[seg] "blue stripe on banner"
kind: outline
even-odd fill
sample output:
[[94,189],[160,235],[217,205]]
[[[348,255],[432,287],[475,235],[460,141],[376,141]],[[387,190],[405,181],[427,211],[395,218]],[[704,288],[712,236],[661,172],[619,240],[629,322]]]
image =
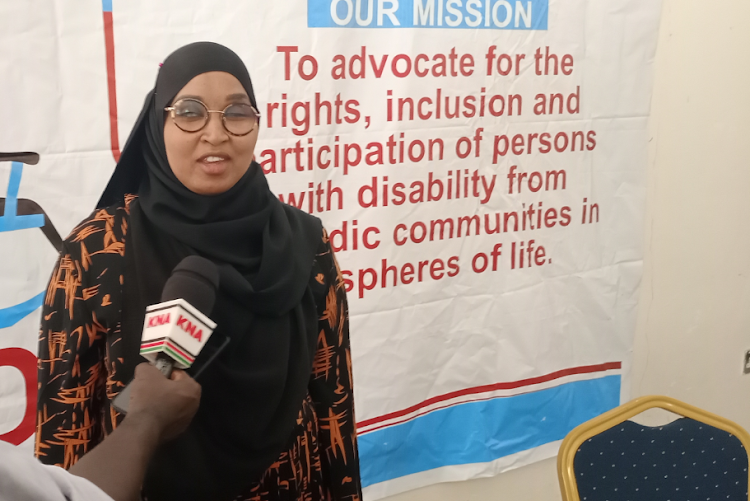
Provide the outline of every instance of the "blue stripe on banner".
[[8,201],[6,201],[6,211],[8,210],[7,204],[11,199],[13,202],[12,216],[16,214],[16,207],[15,202],[18,196],[23,169],[23,164],[20,162],[11,162],[11,173],[9,179],[7,194]]
[[102,0],[102,5],[104,13],[105,12],[112,12],[113,8],[112,7],[112,0]]
[[45,222],[44,215],[40,214],[33,215],[13,216],[14,217],[6,216],[0,216],[0,232],[8,232],[40,227],[44,226]]
[[33,312],[43,304],[45,294],[44,292],[20,304],[0,310],[0,329],[11,327],[24,318]]
[[576,426],[619,405],[621,376],[615,375],[591,380],[571,382],[552,388],[514,396],[462,404],[430,413],[405,423],[360,435],[358,439],[363,487],[400,477],[445,466],[487,462],[562,439]]
[[25,230],[31,228],[41,228],[44,224],[44,214],[34,214],[27,216],[17,216],[16,212],[18,209],[18,190],[21,185],[21,177],[23,174],[23,164],[20,162],[12,162],[10,172],[10,178],[8,181],[8,193],[5,198],[5,208],[2,216],[0,216],[0,232],[8,231]]
[[42,227],[45,223],[44,215],[40,214],[17,216],[17,201],[23,169],[23,163],[13,161],[10,174],[3,216],[0,216],[0,232],[7,232],[25,229]]

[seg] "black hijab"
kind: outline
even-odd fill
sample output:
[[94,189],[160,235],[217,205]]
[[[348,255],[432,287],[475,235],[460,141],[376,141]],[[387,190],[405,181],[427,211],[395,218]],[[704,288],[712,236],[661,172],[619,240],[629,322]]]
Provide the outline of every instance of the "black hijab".
[[[138,192],[138,198],[130,204],[130,225],[126,247],[126,274],[123,287],[123,342],[138,347],[145,307],[159,301],[162,288],[177,262],[193,253],[213,260],[220,268],[220,288],[211,318],[219,324],[210,342],[228,335],[231,344],[200,378],[203,391],[200,409],[186,434],[160,448],[149,466],[144,490],[149,500],[176,499],[230,499],[255,482],[288,445],[307,390],[317,338],[317,298],[323,293],[315,281],[314,258],[323,234],[320,220],[279,202],[269,189],[259,164],[253,162],[243,177],[229,191],[216,195],[201,195],[191,192],[176,178],[168,164],[163,134],[166,107],[193,77],[209,71],[223,71],[238,78],[257,110],[251,80],[243,63],[235,53],[220,45],[202,41],[178,49],[166,59],[98,206],[121,202],[126,193]],[[127,355],[125,373],[132,371],[139,361],[136,351]],[[195,362],[197,366],[213,347],[207,346]]]

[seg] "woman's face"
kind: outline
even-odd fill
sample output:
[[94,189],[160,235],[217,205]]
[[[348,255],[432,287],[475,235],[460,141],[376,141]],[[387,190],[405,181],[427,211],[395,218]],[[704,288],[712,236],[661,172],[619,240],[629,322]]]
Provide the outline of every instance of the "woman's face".
[[[178,127],[168,114],[165,119],[164,138],[168,162],[177,179],[192,192],[208,195],[223,193],[235,185],[248,169],[252,161],[258,134],[259,125],[255,126],[252,132],[243,136],[236,136],[229,133],[224,127],[220,113],[209,113],[209,119],[204,128],[196,132],[185,132]],[[248,95],[237,78],[227,72],[207,72],[194,77],[178,93],[173,102],[186,98],[196,99],[204,103],[209,110],[223,110],[232,103],[251,103]]]

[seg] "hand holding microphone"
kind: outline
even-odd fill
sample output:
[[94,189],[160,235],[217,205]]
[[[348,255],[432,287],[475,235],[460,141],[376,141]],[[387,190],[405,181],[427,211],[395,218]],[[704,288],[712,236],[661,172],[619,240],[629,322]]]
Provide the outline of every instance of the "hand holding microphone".
[[183,371],[179,370],[174,371],[168,379],[156,368],[144,362],[136,367],[134,380],[131,384],[131,396],[127,420],[137,420],[144,425],[152,427],[158,437],[159,443],[171,440],[186,430],[196,412],[200,404],[201,388],[199,384]]
[[147,466],[158,446],[184,432],[200,406],[201,386],[182,370],[174,371],[170,378],[165,378],[159,370],[147,363],[143,363],[136,367],[134,381],[128,386],[130,394],[130,411],[120,425],[101,443],[85,455],[69,470],[71,474],[88,479],[115,500],[131,500],[138,499]]
[[[164,285],[160,303],[146,307],[140,354],[149,361],[168,379],[172,373],[173,368],[189,369],[217,326],[208,316],[214,307],[219,280],[219,272],[215,264],[207,259],[197,256],[188,256],[177,265]],[[112,403],[118,411],[125,413],[130,411],[130,396],[135,381],[124,388]]]

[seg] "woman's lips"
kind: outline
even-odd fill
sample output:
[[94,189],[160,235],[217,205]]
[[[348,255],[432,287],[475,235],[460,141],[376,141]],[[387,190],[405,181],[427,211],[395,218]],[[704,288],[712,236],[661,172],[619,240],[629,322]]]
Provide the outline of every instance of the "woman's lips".
[[199,159],[199,164],[201,165],[204,172],[209,175],[219,175],[224,173],[227,169],[229,165],[229,158],[224,155],[205,155]]

